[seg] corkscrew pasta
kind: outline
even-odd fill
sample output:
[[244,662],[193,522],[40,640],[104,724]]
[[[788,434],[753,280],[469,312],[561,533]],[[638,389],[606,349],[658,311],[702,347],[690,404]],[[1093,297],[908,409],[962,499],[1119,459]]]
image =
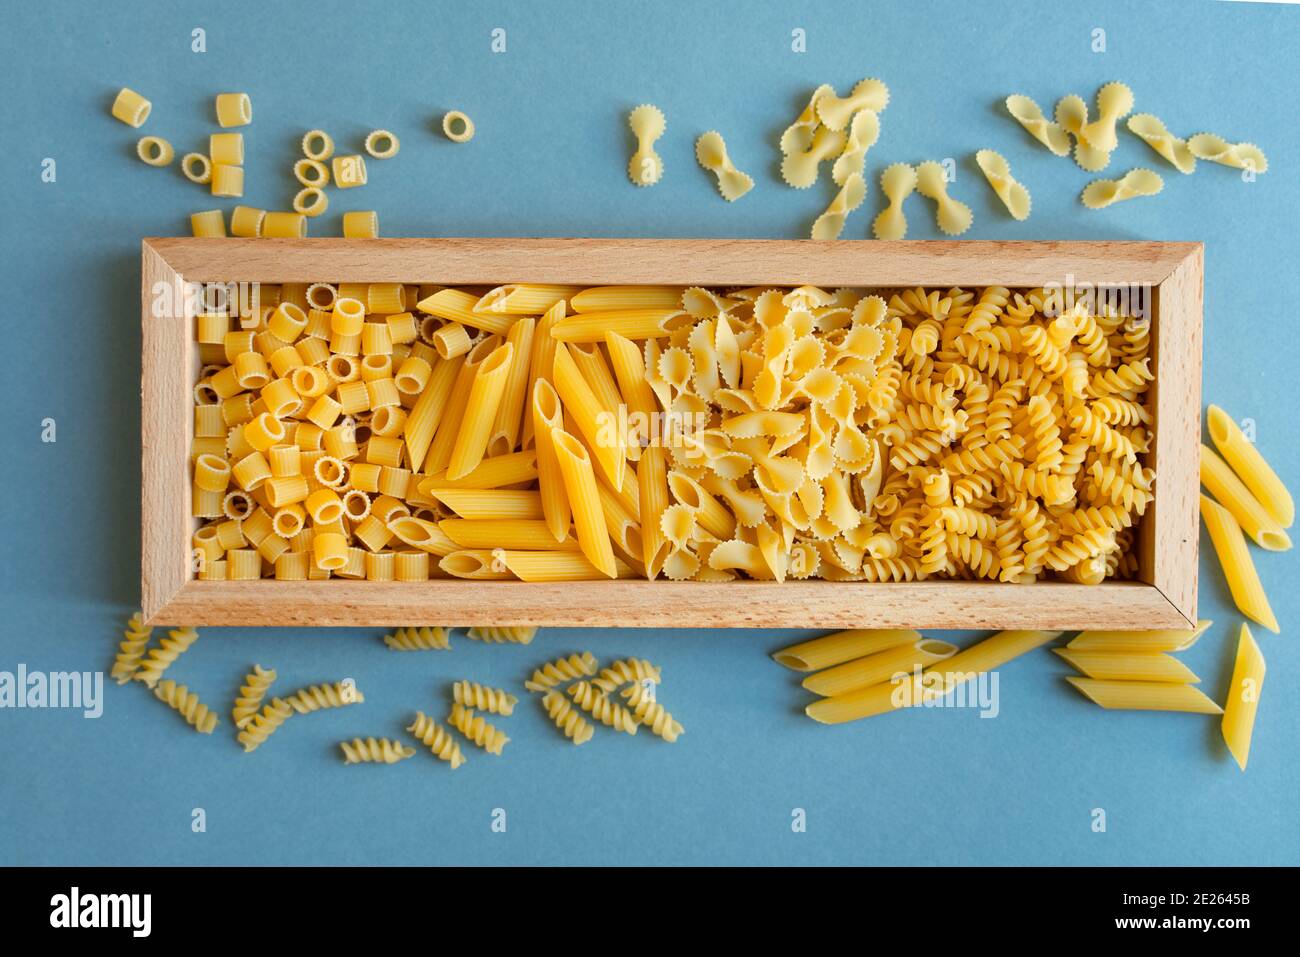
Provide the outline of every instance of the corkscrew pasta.
[[685,730],[673,717],[640,683],[625,689],[620,693],[627,699],[627,706],[632,709],[634,716],[639,723],[646,727],[655,735],[670,743],[675,743],[677,739]]
[[128,622],[110,673],[111,677],[121,685],[131,680],[139,668],[146,648],[151,638],[153,629],[144,626],[142,612],[136,611]]
[[165,672],[175,661],[178,657],[192,646],[199,636],[195,629],[186,627],[171,630],[160,642],[158,646],[149,650],[148,655],[140,664],[133,677],[151,689],[155,687]]
[[601,670],[600,675],[591,682],[599,690],[606,693],[611,693],[625,683],[649,681],[658,684],[661,680],[661,672],[658,667],[643,659],[630,658],[620,660]]
[[459,767],[465,760],[459,745],[445,728],[421,712],[417,712],[414,721],[406,730],[429,749],[437,758],[450,764],[453,770]]
[[584,744],[591,740],[595,730],[573,706],[569,700],[558,691],[552,690],[543,695],[541,702],[551,720],[562,733],[576,745]]
[[568,687],[567,692],[577,706],[591,715],[594,719],[615,730],[632,735],[636,734],[638,725],[636,717],[629,711],[587,681],[579,681]]
[[339,747],[343,754],[345,764],[375,763],[392,764],[413,757],[416,752],[414,748],[393,741],[387,738],[369,737],[365,739],[355,738],[350,741],[340,742]]
[[361,692],[350,682],[338,682],[331,684],[320,684],[306,687],[283,699],[299,714],[305,714],[324,709],[337,708],[353,704],[363,703],[365,699]]
[[449,629],[440,626],[418,627],[398,628],[391,634],[382,637],[386,646],[393,650],[402,651],[427,650],[449,650],[451,646]]
[[458,704],[481,711],[508,716],[512,714],[517,702],[516,697],[502,690],[489,687],[466,680],[461,680],[453,684],[453,700]]
[[530,679],[525,682],[525,689],[536,692],[546,692],[565,682],[595,675],[599,662],[589,651],[550,661],[534,671]]
[[246,753],[256,750],[294,713],[293,708],[286,702],[279,698],[275,698],[250,719],[243,729],[237,734],[237,739],[243,746]]
[[179,685],[171,679],[163,679],[154,689],[155,696],[182,715],[188,723],[199,733],[212,734],[219,720],[218,715],[201,702],[197,696],[184,685]]
[[471,639],[489,643],[500,643],[529,644],[535,636],[538,629],[534,626],[475,626],[467,629],[466,636]]
[[493,755],[500,755],[510,739],[504,732],[490,724],[472,709],[466,708],[459,703],[454,703],[447,719],[449,724],[480,748]]
[[236,727],[241,729],[247,726],[258,712],[267,691],[277,678],[275,669],[265,669],[259,664],[255,664],[252,671],[245,678],[239,695],[235,700],[232,712],[232,719]]

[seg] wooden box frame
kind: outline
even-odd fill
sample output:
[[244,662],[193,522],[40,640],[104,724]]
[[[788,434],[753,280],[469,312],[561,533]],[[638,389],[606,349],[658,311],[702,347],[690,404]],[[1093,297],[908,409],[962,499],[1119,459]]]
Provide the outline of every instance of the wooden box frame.
[[[1200,243],[1114,242],[854,242],[584,239],[308,239],[300,240],[151,238],[142,243],[143,354],[142,359],[142,605],[151,625],[395,626],[420,624],[663,627],[1190,628],[1196,619],[1203,249]],[[1142,284],[1152,288],[1155,438],[1148,463],[1157,470],[1155,502],[1140,526],[1140,581],[1087,586],[1054,582],[1021,585],[986,582],[836,583],[819,581],[690,583],[632,581],[531,583],[436,580],[425,583],[194,581],[190,575],[192,390],[197,363],[192,317],[183,299],[158,313],[156,283],[219,282],[401,281],[475,285],[533,281],[571,284],[794,285],[896,287],[931,285],[1034,287],[1070,281],[1098,284]]]

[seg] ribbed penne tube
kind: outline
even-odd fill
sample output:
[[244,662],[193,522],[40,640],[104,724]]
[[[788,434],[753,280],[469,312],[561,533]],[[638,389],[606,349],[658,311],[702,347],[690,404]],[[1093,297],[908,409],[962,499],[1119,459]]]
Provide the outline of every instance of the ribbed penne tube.
[[446,519],[438,523],[445,535],[460,547],[470,549],[537,550],[578,550],[578,542],[573,538],[567,536],[558,542],[552,535],[547,523],[543,520],[517,519],[485,520]]
[[1070,676],[1065,679],[1089,699],[1103,708],[1118,710],[1147,710],[1221,714],[1223,709],[1192,684],[1183,682],[1116,680],[1102,680],[1085,677]]
[[841,694],[887,681],[897,673],[911,674],[915,670],[949,658],[958,651],[957,646],[945,641],[923,638],[914,642],[897,646],[840,664],[808,676],[802,683],[805,690],[827,697]]
[[417,307],[421,312],[494,334],[505,334],[517,318],[512,315],[496,313],[478,313],[474,311],[480,297],[455,289],[443,289],[418,302]]
[[1184,651],[1191,647],[1202,634],[1214,623],[1209,619],[1201,619],[1194,629],[1175,629],[1140,631],[1118,631],[1090,630],[1081,632],[1065,646],[1072,650],[1117,653],[1154,653]]
[[[526,401],[531,402],[535,392],[536,381],[543,378],[549,381],[553,379],[553,367],[556,342],[551,335],[551,329],[566,315],[566,303],[562,300],[555,304],[543,314],[533,335],[532,353],[529,359],[529,371],[525,395]],[[535,436],[533,415],[526,409],[521,430],[521,443],[524,448],[529,448],[532,444]]]
[[571,358],[603,409],[609,416],[607,428],[612,428],[616,425],[622,398],[612,372],[605,360],[599,343],[568,343],[567,348],[568,354]]
[[151,636],[153,629],[143,625],[142,612],[136,611],[129,620],[112,667],[111,676],[119,685],[128,682],[134,676],[138,669]]
[[1249,552],[1243,532],[1232,513],[1228,509],[1203,494],[1200,498],[1200,508],[1203,523],[1210,537],[1224,574],[1235,604],[1242,613],[1275,633],[1279,632],[1279,627]]
[[452,453],[460,433],[460,426],[465,415],[478,366],[485,361],[500,344],[499,338],[490,336],[478,342],[462,360],[435,433],[424,462],[425,472],[435,474],[448,468]]
[[255,664],[252,671],[245,678],[232,710],[232,720],[237,728],[244,728],[258,712],[267,691],[277,678],[275,669],[265,669],[259,664]]
[[506,315],[531,316],[545,312],[557,303],[581,291],[583,287],[579,286],[527,283],[516,283],[498,286],[487,292],[479,299],[474,308],[476,312]]
[[652,445],[643,450],[637,470],[640,512],[640,531],[642,542],[642,560],[646,577],[652,580],[656,578],[667,557],[669,546],[661,525],[662,517],[669,504],[665,455],[662,446]]
[[638,564],[641,560],[642,550],[641,534],[637,518],[628,512],[620,496],[597,477],[596,486],[602,512],[604,516],[607,535],[625,557]]
[[417,712],[414,721],[405,729],[429,749],[439,759],[450,764],[453,770],[459,767],[465,760],[459,745],[446,729],[422,712]]
[[439,559],[438,567],[450,577],[468,580],[480,580],[507,581],[516,578],[504,564],[497,553],[489,549],[459,549]]
[[1207,411],[1207,424],[1210,435],[1219,453],[1271,518],[1283,528],[1290,528],[1294,521],[1295,507],[1291,493],[1253,443],[1249,441],[1234,420],[1220,407],[1211,404]]
[[504,746],[511,740],[506,734],[489,723],[472,709],[466,708],[459,703],[454,703],[447,719],[448,723],[476,745],[490,754],[497,756],[502,755]]
[[485,490],[530,483],[539,477],[538,455],[535,451],[529,450],[485,458],[471,472],[459,479],[454,480],[448,479],[445,470],[419,481],[419,490],[425,494],[432,494],[442,489],[456,489]]
[[1102,680],[1162,681],[1196,683],[1200,680],[1185,664],[1170,655],[1162,653],[1123,653],[1075,650],[1067,647],[1052,650],[1086,676]]
[[447,407],[453,385],[463,361],[458,359],[439,359],[433,366],[428,381],[408,414],[403,434],[409,462],[414,472],[420,469]]
[[502,690],[486,686],[465,680],[453,683],[453,698],[456,703],[485,712],[507,716],[511,715],[518,702],[516,697]]
[[325,709],[337,708],[365,702],[364,695],[350,682],[337,682],[330,684],[320,684],[306,687],[283,699],[299,714],[305,714]]
[[544,515],[540,494],[536,491],[527,490],[485,489],[460,489],[438,488],[430,491],[430,496],[445,505],[461,518],[484,520],[509,519],[543,519]]
[[442,531],[436,523],[406,515],[396,517],[387,523],[388,530],[407,545],[439,556],[446,556],[457,550],[457,546]]
[[584,556],[610,579],[617,575],[612,547],[590,456],[580,442],[560,428],[551,428],[551,439],[572,512],[577,538]]
[[468,474],[482,459],[487,448],[496,414],[505,390],[515,352],[513,344],[507,342],[494,350],[476,370],[465,411],[447,466],[447,476],[454,480]]
[[525,391],[527,387],[535,323],[534,318],[526,317],[518,320],[507,333],[506,342],[513,348],[512,359],[498,406],[490,428],[486,454],[493,457],[504,455],[513,451],[518,443],[522,419],[528,411]]
[[355,738],[346,742],[340,742],[339,746],[344,756],[344,763],[349,765],[363,763],[374,763],[393,764],[414,756],[416,752],[414,748],[400,744],[389,739],[369,737],[365,739]]
[[684,472],[674,469],[668,473],[668,488],[674,498],[693,512],[697,521],[705,530],[718,539],[725,540],[733,537],[736,525],[734,516],[720,501],[707,491],[693,478]]
[[[604,580],[609,577],[593,564],[579,551],[560,550],[538,551],[505,550],[494,552],[495,557],[504,564],[515,577],[522,581],[534,582]],[[616,559],[617,578],[636,577],[630,567]]]
[[602,286],[585,289],[570,297],[570,304],[575,312],[586,313],[625,310],[658,309],[663,310],[680,309],[684,288],[675,286]]
[[821,723],[837,724],[918,705],[927,700],[943,697],[959,684],[997,667],[1060,636],[1060,631],[1003,631],[971,646],[899,685],[892,682],[886,682],[834,697],[820,699],[808,705],[804,712]]
[[546,663],[534,671],[530,679],[525,681],[525,688],[530,691],[545,692],[565,682],[595,675],[599,662],[591,652],[581,652]]
[[1212,450],[1202,444],[1200,472],[1201,482],[1220,504],[1232,514],[1243,531],[1261,547],[1273,551],[1282,551],[1290,549],[1292,544],[1288,536],[1222,459]]
[[1221,724],[1222,734],[1230,752],[1243,772],[1247,765],[1258,703],[1266,671],[1266,663],[1246,623],[1241,623],[1237,651]]
[[633,309],[583,313],[566,317],[553,327],[552,335],[558,342],[573,343],[588,343],[603,342],[608,331],[630,339],[664,338],[671,335],[667,325],[671,318],[680,313],[680,308],[669,309]]
[[534,424],[535,447],[541,504],[550,535],[557,541],[567,536],[572,514],[567,492],[554,445],[553,430],[562,428],[563,422],[560,400],[548,378],[539,378],[534,384],[530,407],[531,418]]
[[601,403],[596,394],[583,376],[566,346],[557,341],[554,360],[554,387],[562,402],[564,410],[571,416],[600,468],[613,487],[621,488],[625,466],[625,453],[622,434],[609,420],[610,412]]

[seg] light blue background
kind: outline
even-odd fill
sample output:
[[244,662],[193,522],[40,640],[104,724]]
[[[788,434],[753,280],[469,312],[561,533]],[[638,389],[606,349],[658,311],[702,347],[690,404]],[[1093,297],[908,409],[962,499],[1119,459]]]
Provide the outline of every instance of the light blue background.
[[[1295,304],[1300,8],[1220,3],[917,3],[716,4],[317,2],[39,4],[6,13],[0,122],[5,330],[1,670],[108,669],[123,620],[139,600],[139,238],[188,232],[188,213],[216,205],[204,190],[134,159],[136,133],[107,116],[115,90],[129,84],[155,103],[144,133],[169,137],[179,155],[205,146],[216,91],[248,90],[255,108],[247,142],[247,203],[285,209],[296,188],[289,171],[303,130],[321,125],[348,151],[376,126],[402,138],[397,159],[372,163],[364,190],[338,193],[313,235],[337,234],[342,209],[377,208],[384,236],[470,235],[802,237],[832,194],[827,182],[797,193],[777,180],[775,138],[822,81],[846,91],[864,75],[884,78],[894,94],[867,166],[872,190],[844,234],[862,240],[880,206],[878,172],[892,162],[957,157],[955,193],[976,211],[970,238],[1200,240],[1207,243],[1205,396],[1258,423],[1259,443],[1293,485],[1300,485],[1295,439]],[[394,655],[374,630],[209,630],[171,673],[224,713],[219,733],[200,738],[138,686],[109,686],[99,721],[60,711],[0,711],[0,863],[693,863],[1300,864],[1298,654],[1294,635],[1257,633],[1270,667],[1247,775],[1227,759],[1215,721],[1195,716],[1101,712],[1064,686],[1065,664],[1041,651],[1003,670],[1001,717],[983,721],[970,711],[929,711],[825,729],[801,717],[804,694],[766,655],[803,632],[545,631],[531,647],[486,647],[460,638],[451,654]],[[441,711],[449,682],[460,676],[514,688],[541,660],[589,646],[603,658],[644,655],[664,666],[663,699],[688,728],[678,745],[602,732],[583,749],[565,744],[530,699],[502,724],[514,740],[500,759],[475,753],[456,774],[424,755],[393,768],[343,768],[333,743],[351,735],[398,735],[411,710]],[[1262,146],[1273,169],[1253,184],[1212,163],[1183,178],[1126,132],[1107,175],[1147,165],[1166,178],[1164,194],[1091,213],[1076,198],[1090,176],[1030,141],[999,104],[1012,91],[1051,104],[1116,78],[1132,85],[1138,104],[1184,135],[1206,129]],[[252,757],[232,742],[227,706],[252,661],[278,667],[285,689],[351,675],[368,697],[364,706],[294,720]],[[1214,566],[1203,560],[1201,612],[1217,624],[1184,658],[1222,699],[1238,620]],[[628,185],[626,112],[651,101],[667,114],[663,183],[644,191]],[[692,158],[694,137],[714,127],[758,185],[741,203],[725,204]],[[998,148],[1034,195],[1033,218],[1020,225],[1005,216],[969,160],[978,147]],[[1284,629],[1297,620],[1294,555],[1256,554]],[[466,110],[479,129],[469,146],[450,145],[432,126],[447,108]],[[928,202],[909,200],[910,238],[936,238]],[[507,28],[508,53],[489,52],[491,28]],[[58,420],[57,445],[38,441],[43,417]],[[190,29],[207,29],[207,54],[190,52]],[[792,28],[807,30],[808,53],[789,52]],[[494,807],[508,810],[508,833],[490,833]],[[193,807],[207,810],[208,833],[190,833]],[[57,183],[39,181],[42,158],[57,159]],[[1090,52],[1092,28],[1106,29],[1108,52]],[[808,833],[790,832],[795,807],[807,809]],[[1107,810],[1108,833],[1090,831],[1094,807]]]

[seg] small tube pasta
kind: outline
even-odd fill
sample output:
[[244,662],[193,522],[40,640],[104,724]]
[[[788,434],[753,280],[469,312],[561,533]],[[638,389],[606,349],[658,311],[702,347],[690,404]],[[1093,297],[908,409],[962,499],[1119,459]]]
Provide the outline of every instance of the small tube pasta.
[[185,177],[196,184],[205,185],[211,182],[212,170],[212,164],[208,157],[199,153],[188,153],[181,159],[181,170]]
[[586,449],[573,437],[560,428],[551,428],[551,438],[571,509],[578,539],[583,554],[610,579],[617,575],[613,552],[590,458]]
[[801,683],[806,690],[822,696],[833,696],[887,681],[894,675],[900,673],[910,674],[914,671],[950,657],[958,651],[957,646],[945,641],[923,638],[917,641],[887,649],[830,668],[808,676]]
[[246,93],[222,93],[215,96],[215,108],[218,125],[224,128],[248,125],[252,118],[251,100]]
[[242,197],[244,189],[244,172],[242,167],[224,164],[214,163],[210,182],[212,195],[226,197]]
[[1292,544],[1288,536],[1222,459],[1206,446],[1201,445],[1200,481],[1218,501],[1231,513],[1244,532],[1252,538],[1260,547],[1273,551],[1289,550]]
[[1236,606],[1247,617],[1275,633],[1279,633],[1279,626],[1252,560],[1241,527],[1228,509],[1202,494],[1200,498],[1200,509],[1203,522],[1212,542]]
[[1106,709],[1175,711],[1209,714],[1222,714],[1224,710],[1191,683],[1181,682],[1120,680],[1102,680],[1084,677],[1069,676],[1065,679],[1090,700]]
[[331,159],[334,152],[334,143],[331,137],[323,131],[318,129],[313,129],[306,133],[301,142],[301,149],[306,158],[323,163]]
[[302,238],[306,236],[307,232],[306,216],[297,212],[287,212],[274,211],[265,213],[262,225],[262,236],[269,238]]
[[263,210],[245,206],[237,205],[232,212],[230,232],[232,236],[250,238],[260,237],[262,234],[264,219],[267,213]]
[[1246,623],[1241,624],[1237,651],[1221,724],[1222,734],[1230,752],[1242,771],[1246,770],[1257,707],[1266,671],[1266,663]]
[[137,143],[136,151],[139,158],[148,165],[160,167],[167,166],[172,160],[174,156],[174,149],[167,140],[154,136],[144,136]]
[[134,128],[139,128],[147,119],[151,111],[152,103],[131,89],[123,87],[118,93],[111,107],[111,115],[125,124]]
[[375,130],[367,135],[364,144],[364,148],[369,155],[378,159],[385,159],[393,157],[398,153],[400,146],[399,139],[387,130]]
[[1121,653],[1076,650],[1068,648],[1053,649],[1057,654],[1086,676],[1103,680],[1163,681],[1196,683],[1200,680],[1189,668],[1176,658],[1164,653]]
[[333,182],[338,189],[345,189],[362,186],[367,182],[367,171],[364,157],[358,154],[346,156],[334,156],[331,161]]
[[475,128],[471,119],[464,112],[453,110],[444,114],[441,125],[444,135],[455,143],[465,143],[472,139],[475,133]]
[[476,370],[464,416],[459,424],[457,436],[447,467],[447,476],[453,480],[460,478],[472,471],[481,461],[488,446],[494,421],[505,391],[516,348],[508,341],[495,350]]
[[1295,508],[1292,496],[1276,473],[1232,418],[1221,407],[1210,405],[1207,414],[1208,430],[1219,453],[1271,518],[1283,528],[1290,528],[1294,521]]
[[244,163],[244,145],[242,133],[214,133],[209,136],[209,154],[212,164],[242,167]]
[[190,219],[192,235],[196,237],[218,238],[227,236],[223,212],[219,209],[215,209],[191,214]]
[[345,238],[377,238],[379,234],[377,211],[369,210],[344,212],[342,223],[342,233]]

